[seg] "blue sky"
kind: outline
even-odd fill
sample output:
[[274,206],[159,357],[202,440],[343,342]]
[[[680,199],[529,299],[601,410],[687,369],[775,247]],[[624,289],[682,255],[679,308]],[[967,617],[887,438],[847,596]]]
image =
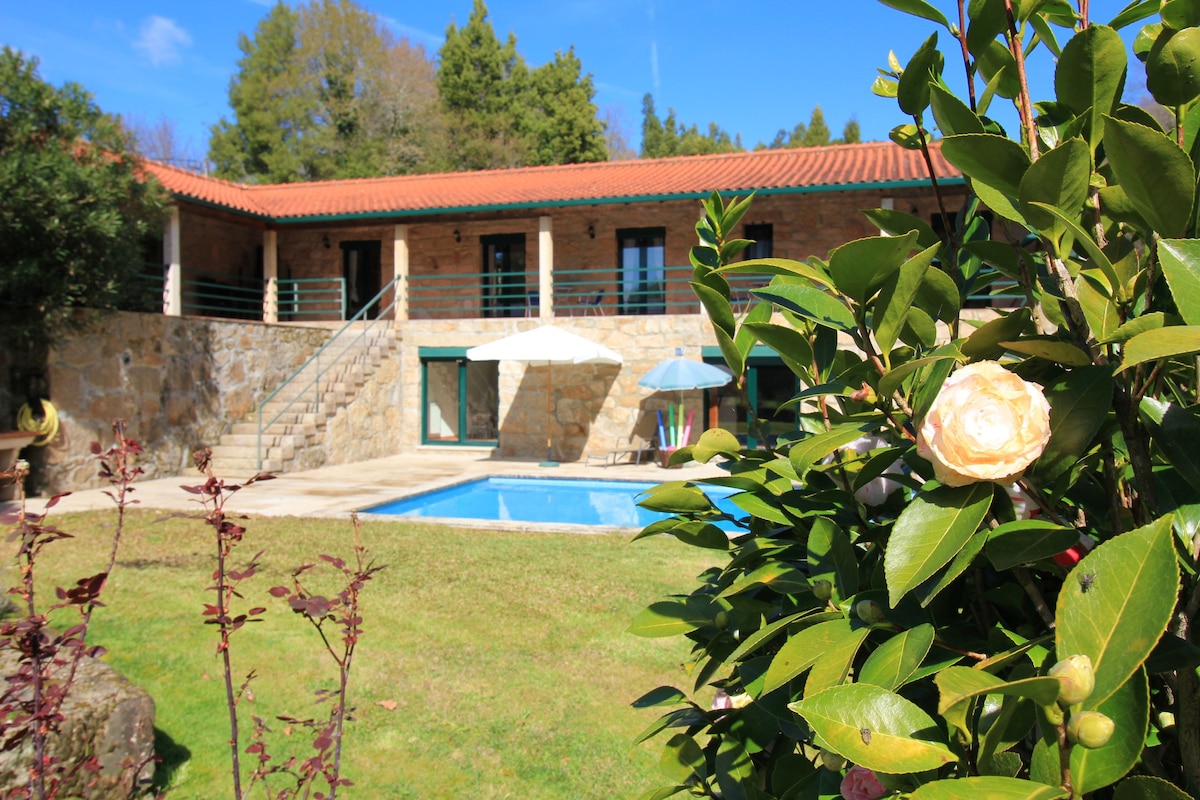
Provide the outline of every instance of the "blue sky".
[[[821,106],[835,137],[849,118],[858,119],[865,140],[879,140],[903,120],[894,102],[873,96],[869,88],[891,49],[904,62],[936,27],[869,0],[757,0],[739,3],[692,0],[493,0],[488,5],[490,19],[499,36],[515,33],[519,51],[532,67],[553,59],[554,52],[574,45],[585,71],[593,74],[600,111],[616,108],[635,148],[640,140],[642,96],[651,91],[661,117],[673,107],[680,121],[705,128],[711,120],[741,138],[746,147],[771,139],[777,130],[808,119],[814,106]],[[75,80],[91,92],[104,110],[154,124],[164,116],[174,123],[179,142],[200,156],[206,151],[210,126],[229,114],[227,88],[236,69],[238,32],[250,34],[271,5],[270,0],[211,0],[187,3],[146,0],[10,0],[0,6],[0,42],[39,59],[41,77],[56,85]],[[397,37],[407,38],[435,54],[449,23],[466,24],[472,0],[413,2],[362,0],[362,5],[379,15]],[[1125,4],[1124,0],[1092,0],[1092,19],[1106,22]],[[1035,86],[1049,87],[1053,68],[1043,57],[1031,76]],[[949,17],[956,5],[952,0],[932,0]],[[962,69],[948,63],[947,74],[957,76]],[[952,45],[944,29],[938,39]],[[1138,88],[1138,78],[1130,77],[1130,89]]]

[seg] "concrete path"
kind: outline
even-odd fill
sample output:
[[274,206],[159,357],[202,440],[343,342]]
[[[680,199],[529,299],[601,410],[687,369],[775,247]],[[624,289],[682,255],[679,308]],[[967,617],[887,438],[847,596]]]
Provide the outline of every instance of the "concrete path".
[[[443,450],[421,451],[368,461],[282,475],[239,491],[227,504],[227,510],[249,515],[347,518],[350,513],[383,502],[473,479],[495,475],[607,479],[659,482],[694,479],[722,473],[713,465],[691,464],[667,470],[655,464],[603,466],[581,462],[565,463],[553,468],[540,467],[536,461],[500,461],[474,451],[450,452]],[[135,484],[133,496],[139,507],[194,512],[199,510],[195,497],[180,487],[202,484],[198,472],[175,477],[143,481]],[[55,513],[112,508],[115,503],[100,488],[72,493],[60,500]],[[17,507],[15,502],[0,503],[0,522],[11,520]],[[35,512],[44,509],[45,498],[30,498],[28,508]],[[226,478],[227,482],[236,483],[236,478]]]

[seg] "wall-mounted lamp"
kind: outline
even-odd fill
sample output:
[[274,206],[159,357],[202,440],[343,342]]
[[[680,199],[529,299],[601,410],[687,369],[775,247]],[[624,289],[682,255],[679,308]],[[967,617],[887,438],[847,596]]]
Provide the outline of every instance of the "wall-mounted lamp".
[[453,236],[456,243],[461,242],[461,235],[459,230],[456,228],[453,232]]
[[325,249],[331,249],[331,243],[330,238],[328,234],[324,234],[322,239],[322,243]]
[[595,239],[595,230],[594,225],[589,225],[587,229],[587,233],[590,239]]

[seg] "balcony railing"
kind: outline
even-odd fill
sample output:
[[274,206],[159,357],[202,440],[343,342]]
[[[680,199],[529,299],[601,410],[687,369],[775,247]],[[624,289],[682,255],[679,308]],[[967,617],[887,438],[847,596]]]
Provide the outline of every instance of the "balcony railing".
[[[645,269],[642,274],[621,276],[616,269],[556,269],[553,274],[553,316],[694,314],[702,311],[690,285],[694,271],[689,265]],[[535,271],[499,275],[492,273],[464,273],[429,275],[410,275],[408,279],[408,315],[414,319],[463,319],[497,317],[539,317],[542,302]],[[751,301],[750,290],[769,282],[769,276],[737,275],[730,277],[733,304],[739,312]]]
[[344,278],[316,278],[312,279],[281,279],[277,281],[278,307],[278,321],[329,320],[345,320],[347,315],[347,301],[346,282]]

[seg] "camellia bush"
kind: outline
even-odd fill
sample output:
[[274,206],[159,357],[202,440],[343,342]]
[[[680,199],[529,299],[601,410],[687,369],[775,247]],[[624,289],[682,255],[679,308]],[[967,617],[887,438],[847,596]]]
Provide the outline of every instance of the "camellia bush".
[[[1098,798],[1175,800],[1200,792],[1200,651],[1192,629],[1200,606],[1197,571],[1200,536],[1200,244],[1196,237],[1200,107],[1200,2],[1134,1],[1103,25],[1089,18],[1087,0],[970,0],[948,17],[924,0],[884,0],[884,5],[928,20],[935,31],[904,65],[893,55],[874,92],[895,99],[907,120],[891,136],[901,146],[940,153],[966,176],[968,200],[949,208],[935,180],[942,228],[897,210],[868,211],[871,222],[890,234],[848,242],[822,259],[736,261],[747,243],[733,236],[751,200],[708,199],[693,254],[694,288],[711,318],[725,361],[741,377],[754,345],[772,347],[797,378],[797,432],[749,450],[723,430],[711,430],[671,459],[723,462],[728,474],[698,483],[735,487],[740,517],[723,516],[693,482],[665,483],[646,495],[644,505],[676,515],[642,531],[727,553],[728,560],[701,575],[691,591],[654,601],[631,625],[640,636],[685,636],[692,644],[686,686],[653,688],[634,704],[665,710],[641,738],[663,742],[664,784],[645,795],[737,798]],[[772,275],[747,314],[734,314],[727,277],[739,273]],[[1054,59],[1054,97],[1035,101],[1026,86],[1025,59]],[[1139,70],[1168,123],[1121,99],[1130,65]],[[965,297],[1002,293],[1012,301],[971,321],[962,311]],[[987,113],[1009,101],[1018,110],[1020,130],[1006,133]],[[951,92],[943,72],[957,62],[965,71],[965,91]],[[1135,62],[1118,31],[1136,27]]]

